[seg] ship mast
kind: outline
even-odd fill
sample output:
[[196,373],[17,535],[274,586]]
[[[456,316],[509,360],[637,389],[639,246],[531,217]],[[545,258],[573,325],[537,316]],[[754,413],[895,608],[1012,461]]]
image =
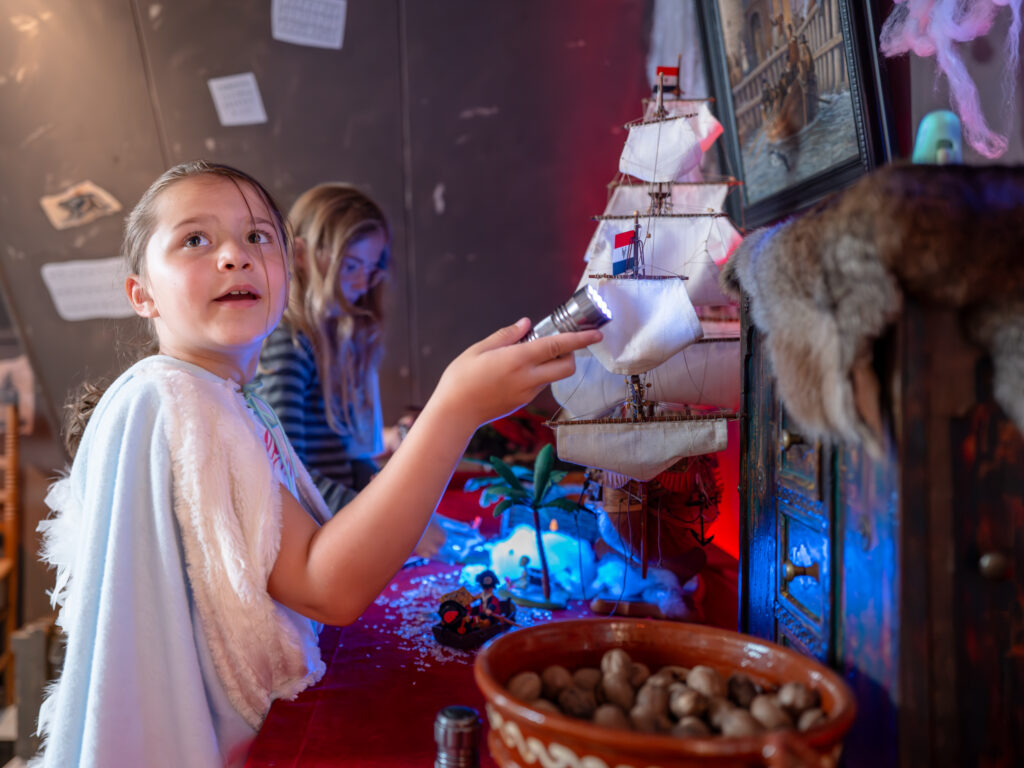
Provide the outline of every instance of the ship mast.
[[[670,196],[671,183],[666,182],[653,182],[649,188],[648,193],[651,199],[649,213],[655,215],[667,212],[666,203]],[[668,113],[664,105],[664,73],[659,73],[657,82],[656,107],[654,113],[655,118],[666,118]]]

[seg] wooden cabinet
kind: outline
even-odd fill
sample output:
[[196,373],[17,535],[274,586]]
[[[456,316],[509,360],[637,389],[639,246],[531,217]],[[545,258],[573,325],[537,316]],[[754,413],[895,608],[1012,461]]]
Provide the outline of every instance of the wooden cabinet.
[[742,419],[740,629],[795,648],[842,671],[858,697],[859,715],[844,752],[844,765],[875,768],[922,766],[1024,766],[1024,437],[991,400],[990,364],[966,339],[953,312],[910,304],[892,330],[875,344],[876,367],[881,377],[888,434],[883,458],[872,458],[862,449],[805,442],[775,395],[770,366],[758,332],[744,319],[744,414]]

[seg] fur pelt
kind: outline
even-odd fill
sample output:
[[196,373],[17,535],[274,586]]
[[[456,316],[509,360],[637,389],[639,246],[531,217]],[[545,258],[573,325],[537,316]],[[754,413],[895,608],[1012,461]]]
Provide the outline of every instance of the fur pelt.
[[1024,167],[891,165],[872,173],[805,214],[751,233],[729,259],[721,274],[722,290],[735,297],[748,294],[753,322],[766,336],[767,347],[781,397],[788,411],[809,437],[866,444],[873,451],[879,450],[881,426],[877,398],[878,384],[871,365],[872,342],[898,317],[906,296],[926,303],[963,309],[971,335],[993,355],[996,400],[1024,432]]

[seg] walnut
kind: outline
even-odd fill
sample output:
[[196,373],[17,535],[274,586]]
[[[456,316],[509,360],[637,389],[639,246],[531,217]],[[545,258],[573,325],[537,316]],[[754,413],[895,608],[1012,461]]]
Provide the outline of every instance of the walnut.
[[571,716],[585,719],[589,719],[593,714],[597,706],[596,700],[593,691],[588,691],[574,686],[570,686],[561,691],[558,697],[558,703],[564,713]]
[[708,697],[724,697],[726,693],[726,685],[720,674],[711,667],[700,665],[691,669],[686,679],[687,685]]
[[616,648],[605,653],[601,661],[601,671],[606,676],[620,672],[625,672],[627,676],[631,671],[632,662],[629,656],[624,650]]
[[573,677],[565,667],[558,665],[553,665],[548,667],[541,673],[541,677],[544,696],[552,700],[556,700],[561,691],[573,685]]
[[602,674],[600,669],[589,667],[585,667],[579,669],[572,673],[573,684],[583,689],[596,690],[601,680]]
[[593,716],[593,723],[600,726],[626,730],[631,730],[632,726],[629,718],[625,711],[616,705],[612,704],[603,704],[596,709]]
[[688,716],[682,718],[673,728],[671,732],[674,736],[686,738],[687,737],[700,737],[710,735],[711,731],[705,722],[698,717]]
[[725,717],[736,708],[732,702],[723,697],[710,697],[708,700],[707,713],[707,719],[711,726],[720,731]]
[[728,696],[738,707],[749,708],[752,700],[758,693],[757,687],[747,675],[740,673],[734,673],[728,678],[727,685]]
[[629,677],[630,684],[635,688],[638,688],[646,682],[650,676],[649,668],[645,664],[633,662]]
[[509,694],[513,697],[526,702],[531,702],[540,697],[542,689],[542,684],[540,676],[534,672],[527,671],[518,674],[509,680],[507,687]]
[[668,710],[669,699],[667,690],[663,687],[655,685],[641,687],[636,694],[636,706],[640,706],[651,710],[659,715],[667,716]]
[[629,716],[635,730],[648,733],[665,732],[669,731],[672,726],[671,721],[665,716],[660,714],[655,711],[645,707],[637,705],[630,710]]
[[806,731],[825,722],[827,718],[820,708],[815,707],[804,711],[800,716],[797,725],[798,730],[801,732]]
[[820,705],[820,697],[818,692],[799,682],[787,682],[781,686],[778,692],[779,704],[786,709],[795,717],[806,710]]
[[676,717],[682,719],[688,717],[702,717],[708,710],[709,699],[698,691],[684,687],[669,699],[669,708]]
[[[667,688],[670,700],[675,696],[684,691],[691,690],[684,682],[673,682]],[[647,684],[651,684],[650,679]]]
[[761,725],[748,711],[738,708],[734,708],[725,715],[722,720],[721,730],[722,736],[744,736],[755,735],[763,730]]
[[603,700],[621,707],[625,711],[629,711],[635,704],[635,693],[624,670],[617,674],[607,674],[603,677],[600,688]]
[[777,696],[773,694],[762,694],[757,696],[751,701],[749,709],[750,713],[767,730],[792,729],[793,725],[792,720],[778,701]]

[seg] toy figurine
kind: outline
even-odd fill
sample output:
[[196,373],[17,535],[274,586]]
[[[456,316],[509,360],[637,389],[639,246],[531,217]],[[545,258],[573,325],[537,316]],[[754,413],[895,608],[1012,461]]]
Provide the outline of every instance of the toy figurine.
[[524,590],[529,586],[531,573],[528,567],[530,560],[529,555],[522,555],[519,560],[519,566],[522,568],[520,576],[515,579],[509,581],[509,585],[510,591],[517,590],[519,591]]
[[515,605],[511,600],[499,600],[493,591],[499,580],[493,571],[486,570],[477,576],[477,582],[482,586],[482,595],[474,596],[464,587],[442,596],[438,614],[441,621],[432,627],[433,636],[440,644],[465,650],[476,648],[488,639],[514,625]]
[[482,588],[482,594],[476,599],[480,602],[472,607],[471,614],[476,618],[478,626],[485,627],[489,626],[496,621],[500,621],[500,617],[502,613],[500,600],[494,595],[494,589],[498,582],[496,574],[490,570],[485,570],[476,577],[476,581]]

